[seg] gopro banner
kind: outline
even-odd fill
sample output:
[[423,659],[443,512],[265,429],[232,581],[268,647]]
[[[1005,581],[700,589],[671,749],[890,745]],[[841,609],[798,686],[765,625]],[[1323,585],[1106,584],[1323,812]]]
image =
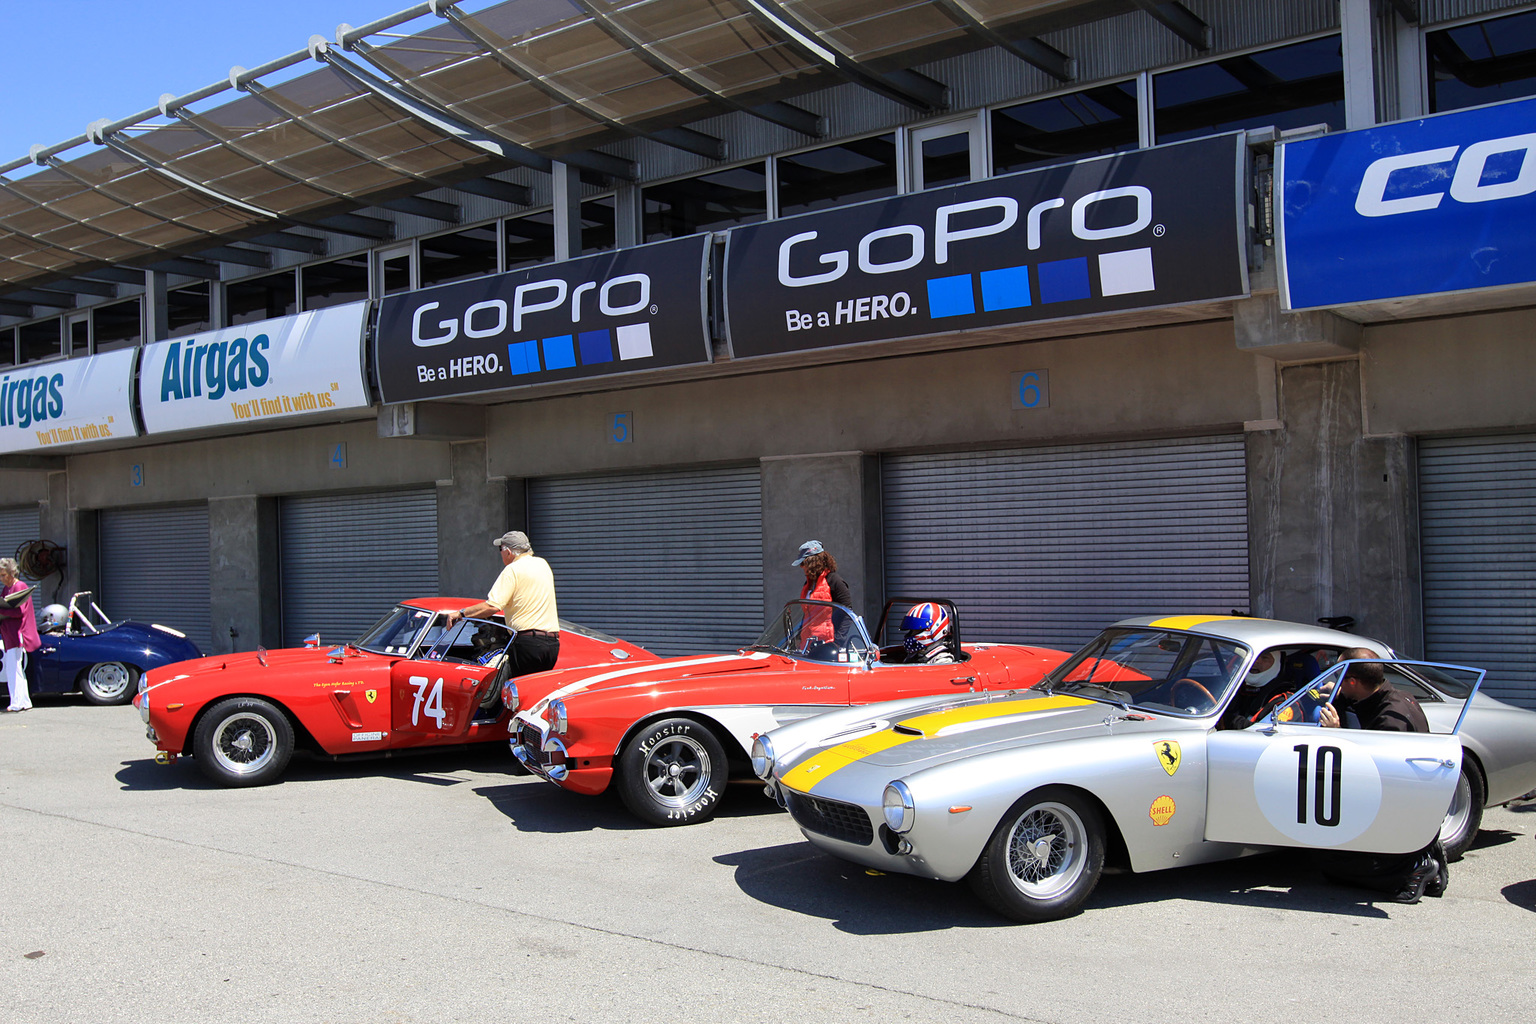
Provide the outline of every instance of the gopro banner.
[[126,349],[94,356],[6,369],[0,376],[0,452],[15,452],[131,437],[137,434],[132,414],[131,389],[136,350]]
[[1276,174],[1283,187],[1278,223],[1282,296],[1285,308],[1300,309],[1536,282],[1536,120],[1536,99],[1526,99],[1282,145]]
[[725,278],[726,315],[732,354],[737,358],[1235,297],[1247,294],[1243,190],[1246,156],[1242,134],[1227,135],[1109,156],[733,229],[728,236]]
[[368,303],[358,302],[146,345],[139,375],[139,405],[148,434],[220,425],[280,419],[338,409],[366,407],[370,404],[362,369],[362,335]]
[[382,399],[386,404],[449,397],[544,383],[705,362],[710,358],[704,295],[708,234],[627,249],[389,297],[382,301],[374,349]]

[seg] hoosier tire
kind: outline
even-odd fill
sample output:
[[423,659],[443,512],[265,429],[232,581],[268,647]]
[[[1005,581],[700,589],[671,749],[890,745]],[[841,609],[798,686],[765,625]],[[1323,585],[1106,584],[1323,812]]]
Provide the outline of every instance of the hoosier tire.
[[1060,919],[1076,914],[1099,882],[1105,854],[1105,830],[1099,809],[1082,795],[1066,787],[1048,786],[1031,792],[1013,805],[994,831],[969,878],[973,890],[990,908],[1016,921],[1031,923]]
[[220,701],[211,707],[198,724],[193,737],[193,751],[199,769],[214,782],[231,787],[257,786],[272,782],[283,772],[294,751],[294,732],[286,714],[271,702],[256,697],[236,697]]
[[716,812],[728,778],[729,769],[723,745],[706,726],[688,718],[669,718],[650,723],[633,736],[619,755],[618,790],[629,811],[650,824],[661,826],[693,824],[708,820]]

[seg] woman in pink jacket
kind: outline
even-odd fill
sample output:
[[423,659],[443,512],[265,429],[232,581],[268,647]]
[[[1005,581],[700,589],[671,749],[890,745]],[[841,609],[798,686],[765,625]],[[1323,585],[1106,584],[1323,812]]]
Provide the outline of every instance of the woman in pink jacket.
[[[40,646],[32,600],[30,596],[13,608],[0,601],[0,640],[4,644],[2,677],[9,693],[9,705],[5,710],[13,713],[32,708],[25,671],[25,655]],[[0,597],[27,589],[20,578],[18,564],[14,558],[0,558]]]

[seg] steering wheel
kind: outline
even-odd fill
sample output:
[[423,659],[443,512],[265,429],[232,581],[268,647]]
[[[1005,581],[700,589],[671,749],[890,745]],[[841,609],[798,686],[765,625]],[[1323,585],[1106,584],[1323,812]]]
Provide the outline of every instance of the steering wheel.
[[1185,702],[1179,699],[1180,687],[1192,687],[1209,702],[1208,706],[1214,707],[1216,702],[1214,697],[1202,683],[1195,679],[1186,677],[1178,680],[1173,683],[1169,691],[1173,704],[1185,707]]

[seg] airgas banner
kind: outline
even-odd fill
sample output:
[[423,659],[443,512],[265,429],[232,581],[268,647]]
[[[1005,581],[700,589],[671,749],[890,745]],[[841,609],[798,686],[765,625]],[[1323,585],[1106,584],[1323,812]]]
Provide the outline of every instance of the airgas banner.
[[1523,284],[1536,279],[1536,99],[1525,99],[1282,145],[1277,169],[1277,198],[1282,300],[1287,309],[1302,309]]
[[362,364],[362,341],[367,302],[359,302],[146,345],[139,375],[139,402],[146,430],[149,434],[229,424],[250,424],[370,405]]
[[0,371],[0,452],[16,452],[122,439],[136,435],[131,403],[131,388],[136,350],[127,349],[94,356],[10,368]]
[[389,297],[382,301],[374,346],[382,400],[391,403],[464,395],[538,384],[706,362],[710,359],[704,296],[709,235],[697,235]]
[[733,229],[728,236],[725,276],[726,317],[731,351],[738,358],[1233,298],[1246,294],[1245,141],[1241,134],[1230,134],[1050,167]]

